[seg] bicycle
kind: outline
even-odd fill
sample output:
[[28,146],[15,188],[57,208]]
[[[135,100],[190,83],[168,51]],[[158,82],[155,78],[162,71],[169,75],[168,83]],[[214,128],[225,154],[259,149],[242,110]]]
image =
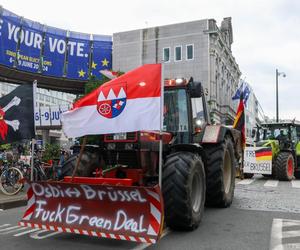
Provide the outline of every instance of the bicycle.
[[18,168],[10,166],[7,162],[3,162],[0,179],[0,189],[4,194],[9,195],[14,195],[21,191],[23,184],[21,181],[23,179],[23,175],[21,171]]

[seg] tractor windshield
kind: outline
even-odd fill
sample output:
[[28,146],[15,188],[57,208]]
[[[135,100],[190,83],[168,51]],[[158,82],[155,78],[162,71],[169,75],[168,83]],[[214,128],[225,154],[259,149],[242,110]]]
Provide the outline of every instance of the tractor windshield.
[[183,89],[174,89],[172,90],[166,90],[164,94],[164,131],[177,132],[188,132],[189,130],[188,121],[187,100],[186,91]]
[[288,139],[289,135],[288,127],[277,127],[271,126],[273,127],[269,127],[263,128],[263,132],[262,137],[264,137],[260,139],[267,140],[281,140]]

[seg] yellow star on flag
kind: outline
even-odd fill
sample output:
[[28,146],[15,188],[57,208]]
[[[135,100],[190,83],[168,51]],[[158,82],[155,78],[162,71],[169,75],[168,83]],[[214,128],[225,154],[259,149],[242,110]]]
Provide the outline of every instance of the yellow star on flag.
[[97,64],[93,61],[91,67],[94,69],[96,69]]
[[86,72],[85,72],[81,69],[82,70],[78,71],[79,77],[85,77]]
[[108,66],[109,62],[106,58],[105,59],[100,62],[102,62],[102,66]]

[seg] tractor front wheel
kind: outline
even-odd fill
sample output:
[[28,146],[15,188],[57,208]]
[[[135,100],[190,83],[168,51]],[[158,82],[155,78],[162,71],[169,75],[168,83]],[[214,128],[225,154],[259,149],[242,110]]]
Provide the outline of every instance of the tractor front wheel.
[[278,180],[285,181],[291,181],[294,177],[294,158],[291,152],[280,152],[276,160],[274,165],[276,177]]
[[236,167],[237,163],[234,154],[234,150],[232,140],[227,136],[222,143],[217,144],[205,145],[204,150],[205,148],[206,162],[205,160],[206,180],[207,185],[206,190],[206,205],[210,206],[221,207],[229,207],[233,201],[235,182],[235,175]]
[[[87,152],[89,151],[84,151],[81,158],[78,168],[75,174],[75,176],[87,176],[85,177],[91,176],[94,170],[100,165],[99,162],[99,157],[97,153]],[[61,178],[65,176],[71,176],[75,168],[79,154],[75,154],[77,155],[73,155],[63,164]]]
[[178,152],[168,156],[164,165],[163,171],[162,188],[165,210],[165,217],[167,225],[171,228],[177,230],[192,230],[198,227],[203,214],[205,201],[205,190],[206,186],[205,181],[205,174],[203,162],[200,157],[196,154],[188,152]]

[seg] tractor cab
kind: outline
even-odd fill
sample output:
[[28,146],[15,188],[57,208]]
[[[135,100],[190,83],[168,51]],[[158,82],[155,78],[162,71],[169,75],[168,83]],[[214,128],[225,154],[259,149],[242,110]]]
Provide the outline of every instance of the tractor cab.
[[205,125],[210,123],[209,120],[206,106],[205,97],[202,86],[200,82],[193,82],[193,80],[187,81],[184,79],[178,79],[174,80],[165,80],[164,101],[164,111],[163,109],[164,117],[163,130],[170,132],[174,135],[177,144],[180,143],[190,143],[197,142],[196,138],[203,129]]

